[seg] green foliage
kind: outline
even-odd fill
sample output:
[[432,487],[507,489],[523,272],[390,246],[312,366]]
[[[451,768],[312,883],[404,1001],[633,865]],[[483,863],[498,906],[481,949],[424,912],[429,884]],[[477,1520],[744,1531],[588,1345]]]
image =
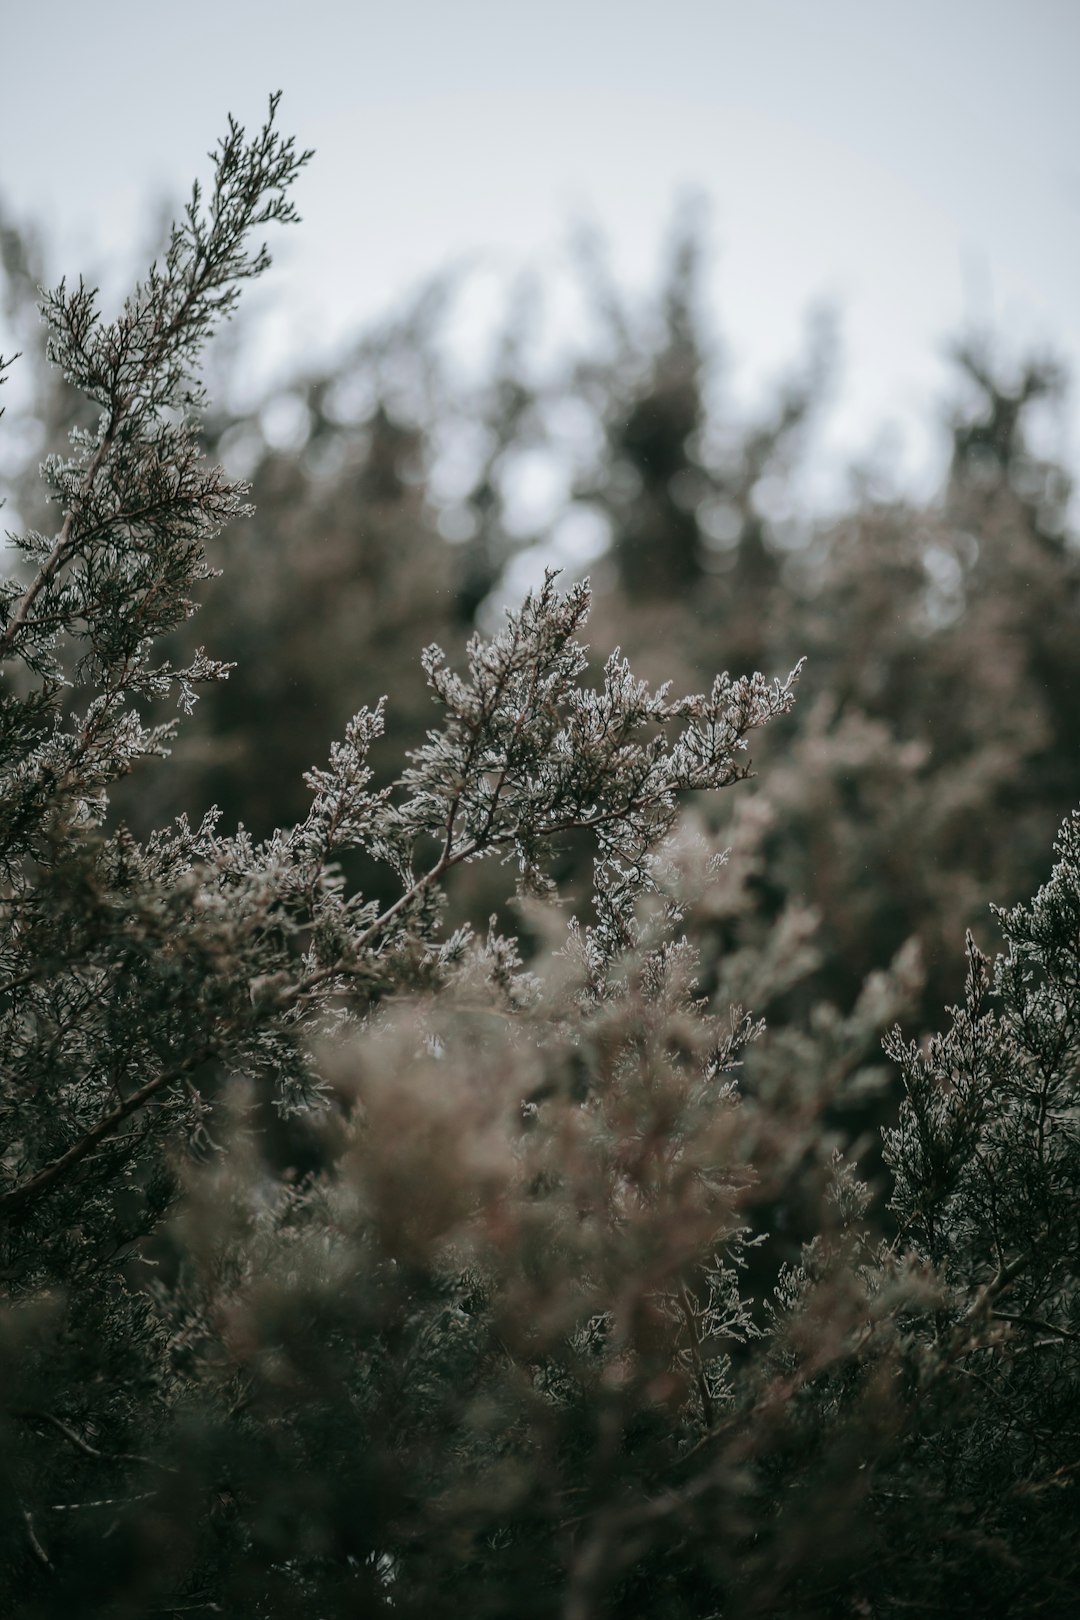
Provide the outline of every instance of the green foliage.
[[[545,581],[493,636],[471,638],[458,674],[437,645],[423,655],[430,717],[389,784],[372,773],[391,702],[359,710],[307,781],[306,810],[264,838],[185,816],[139,837],[115,813],[122,777],[157,770],[176,729],[158,710],[226,672],[202,653],[178,664],[165,653],[209,571],[203,549],[245,494],[200,453],[194,366],[205,339],[267,257],[245,247],[250,229],[294,217],[287,190],[305,160],[273,125],[251,140],[231,122],[205,208],[197,191],[162,260],[110,324],[83,286],[45,299],[56,357],[99,415],[45,471],[60,529],[20,536],[2,599],[3,936],[0,942],[0,1583],[10,1615],[299,1615],[744,1616],[1072,1613],[1080,1580],[1072,1539],[1076,1459],[1080,821],[1065,823],[1053,876],[1031,904],[999,914],[1008,947],[993,976],[972,942],[966,1004],[927,1048],[887,1038],[906,1093],[885,1142],[891,1215],[861,1177],[843,1125],[887,1083],[876,1042],[919,993],[918,951],[908,943],[842,1007],[821,999],[813,920],[794,881],[762,905],[776,861],[769,807],[747,798],[728,842],[709,829],[706,795],[746,779],[750,733],[790,728],[795,678],[722,675],[684,699],[637,679],[617,649],[589,684],[587,587]],[[920,749],[864,704],[821,714],[798,736],[788,776],[815,794],[884,738],[903,782],[917,775]],[[676,387],[678,434],[662,432],[661,400],[607,422],[621,460],[681,454],[701,397]],[[451,879],[484,864],[520,935],[453,924]],[[741,460],[743,503],[807,405],[796,396]],[[649,388],[696,364],[687,298],[667,310],[675,338]],[[632,608],[646,528],[631,523],[616,549]],[[705,591],[707,554],[678,502],[684,573]],[[676,467],[667,465],[637,518],[664,523]],[[1042,508],[1028,538],[1063,567]]]

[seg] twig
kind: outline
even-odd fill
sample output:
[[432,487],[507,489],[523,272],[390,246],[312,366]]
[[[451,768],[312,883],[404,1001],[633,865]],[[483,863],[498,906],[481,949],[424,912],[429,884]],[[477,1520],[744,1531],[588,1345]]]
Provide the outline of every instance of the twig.
[[22,597],[17,609],[0,638],[0,659],[11,654],[18,633],[28,621],[30,612],[38,595],[68,560],[72,549],[72,530],[77,515],[90,492],[110,449],[126,405],[126,400],[115,408],[104,436],[88,466],[75,500],[66,515],[51,553]]
[[104,1452],[91,1445],[67,1424],[51,1413],[37,1410],[31,1410],[17,1414],[25,1420],[49,1424],[82,1453],[96,1460],[109,1461],[128,1461],[158,1468],[165,1472],[176,1473],[174,1469],[141,1454]]
[[699,1396],[702,1404],[703,1419],[707,1430],[712,1431],[715,1418],[715,1409],[708,1387],[697,1324],[693,1303],[684,1282],[679,1289],[679,1301],[680,1309],[687,1327]]
[[180,1079],[212,1055],[214,1047],[206,1046],[190,1056],[175,1069],[168,1070],[145,1084],[105,1116],[68,1150],[23,1183],[0,1196],[0,1214],[13,1214],[47,1191],[72,1168],[84,1159],[98,1143],[108,1136],[113,1129],[169,1085]]
[[1049,1333],[1061,1339],[1080,1343],[1080,1334],[1069,1330],[1042,1319],[1026,1315],[994,1311],[990,1315],[995,1319]]
[[36,1562],[50,1574],[55,1574],[55,1569],[35,1531],[32,1515],[27,1509],[21,1508],[21,1514],[31,1550]]
[[98,1508],[106,1506],[127,1505],[133,1502],[151,1499],[157,1495],[157,1491],[148,1491],[129,1496],[104,1498],[87,1501],[67,1503],[55,1503],[49,1504],[49,1511],[57,1511],[64,1512]]

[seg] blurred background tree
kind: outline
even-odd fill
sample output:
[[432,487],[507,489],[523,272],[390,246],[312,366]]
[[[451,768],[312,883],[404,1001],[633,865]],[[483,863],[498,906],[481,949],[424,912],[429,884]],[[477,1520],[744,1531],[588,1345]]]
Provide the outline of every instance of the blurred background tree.
[[[295,373],[253,406],[219,404],[207,427],[208,451],[251,481],[255,513],[222,539],[222,563],[245,590],[208,593],[183,649],[225,650],[238,667],[200,703],[169,772],[167,805],[148,776],[115,809],[141,834],[181,807],[195,817],[213,803],[260,836],[304,813],[303,771],[322,756],[358,703],[388,694],[396,744],[421,741],[431,712],[415,650],[435,639],[456,654],[473,626],[490,627],[550,561],[593,576],[597,599],[591,639],[598,663],[618,640],[645,675],[695,687],[719,666],[776,671],[808,658],[800,705],[760,743],[759,784],[724,833],[746,850],[754,872],[739,912],[721,925],[725,950],[761,941],[786,906],[815,915],[817,966],[797,995],[851,1007],[867,972],[917,937],[926,963],[925,1022],[957,996],[962,931],[971,925],[988,946],[986,900],[1012,904],[1036,887],[1052,831],[1080,797],[1079,550],[1069,528],[1070,473],[1033,449],[1032,426],[1063,399],[1064,371],[1050,356],[1005,357],[985,332],[956,343],[954,396],[942,421],[948,471],[934,499],[917,504],[890,486],[887,469],[853,469],[846,509],[821,516],[807,500],[804,476],[828,393],[833,335],[828,317],[811,322],[805,351],[756,417],[736,410],[726,396],[723,348],[702,290],[703,215],[691,207],[677,215],[659,290],[642,304],[622,291],[595,236],[581,236],[573,264],[588,331],[571,352],[536,360],[545,289],[534,284],[509,295],[485,365],[466,378],[446,338],[467,275],[439,277],[327,368]],[[29,356],[22,396],[9,411],[6,481],[23,522],[42,521],[36,466],[44,444],[60,442],[80,407],[43,358],[34,304],[44,270],[40,232],[6,220],[1,234],[5,315]],[[504,898],[496,876],[461,872],[456,901],[462,914],[484,919]],[[214,397],[228,402],[244,334],[217,349]],[[521,521],[521,492],[538,468],[550,487],[542,522]],[[564,851],[564,882],[583,857]],[[373,761],[386,780],[390,754]]]

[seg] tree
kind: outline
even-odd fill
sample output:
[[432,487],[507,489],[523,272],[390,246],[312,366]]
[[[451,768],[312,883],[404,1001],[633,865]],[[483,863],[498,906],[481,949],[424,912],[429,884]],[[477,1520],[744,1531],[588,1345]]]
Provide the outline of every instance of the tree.
[[[812,969],[805,912],[790,906],[736,950],[718,925],[747,913],[757,872],[754,830],[726,853],[693,810],[701,795],[745,780],[748,736],[790,711],[797,677],[717,676],[706,692],[677,699],[636,679],[618,651],[586,685],[588,588],[546,580],[492,638],[472,637],[461,674],[431,645],[422,660],[437,719],[390,788],[375,785],[368,756],[384,727],[384,704],[359,710],[309,782],[306,812],[264,839],[181,818],[139,840],[109,804],[122,777],[159,768],[175,729],[156,709],[227,673],[203,652],[178,665],[162,652],[208,573],[203,547],[245,494],[199,453],[195,364],[209,331],[268,260],[245,246],[251,229],[295,217],[287,191],[307,156],[275,130],[276,100],[254,139],[230,120],[205,203],[198,188],[164,255],[111,323],[82,284],[46,297],[53,357],[99,413],[46,468],[60,529],[24,535],[2,597],[3,937],[0,953],[0,1427],[0,1575],[9,1614],[144,1613],[657,1616],[988,1613],[998,1592],[1045,1614],[1070,1612],[1080,1574],[1068,1540],[1075,1463],[1077,1139],[1074,1126],[1080,975],[1080,823],[1066,824],[1053,877],[1032,903],[1001,918],[1011,948],[990,987],[974,947],[967,1004],[928,1052],[891,1039],[908,1094],[886,1148],[896,1228],[880,1231],[851,1150],[828,1120],[883,1079],[872,1044],[918,990],[913,952],[868,978],[849,1011],[821,1004],[768,1030],[745,1006],[781,998]],[[532,958],[497,928],[446,927],[448,875],[484,860],[509,864]],[[567,839],[592,843],[592,900],[569,918],[552,874]],[[287,1161],[264,1149],[266,1099],[291,1120]],[[384,870],[381,891],[360,890],[344,867],[355,853]]]

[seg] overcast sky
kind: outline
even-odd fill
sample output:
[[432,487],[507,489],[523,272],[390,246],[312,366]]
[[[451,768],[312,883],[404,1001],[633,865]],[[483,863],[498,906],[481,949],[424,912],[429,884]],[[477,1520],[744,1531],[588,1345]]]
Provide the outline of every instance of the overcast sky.
[[[557,263],[573,221],[591,217],[607,233],[618,273],[633,287],[650,286],[677,195],[694,188],[712,200],[714,310],[733,362],[733,388],[748,399],[798,353],[807,308],[826,299],[841,314],[842,358],[829,434],[833,455],[861,455],[890,421],[900,431],[911,471],[926,464],[926,419],[946,391],[942,347],[967,322],[992,323],[1006,349],[1052,344],[1080,377],[1080,0],[451,0],[185,0],[61,0],[49,6],[1,0],[5,71],[0,116],[0,196],[8,210],[46,227],[53,273],[132,260],[163,196],[182,197],[231,111],[250,126],[259,123],[270,88],[283,89],[282,124],[318,153],[297,192],[304,225],[277,240],[274,277],[262,297],[265,354],[274,360],[314,342],[324,351],[445,262],[480,249],[502,270]],[[1065,432],[1068,455],[1080,462],[1080,414],[1073,405]]]

